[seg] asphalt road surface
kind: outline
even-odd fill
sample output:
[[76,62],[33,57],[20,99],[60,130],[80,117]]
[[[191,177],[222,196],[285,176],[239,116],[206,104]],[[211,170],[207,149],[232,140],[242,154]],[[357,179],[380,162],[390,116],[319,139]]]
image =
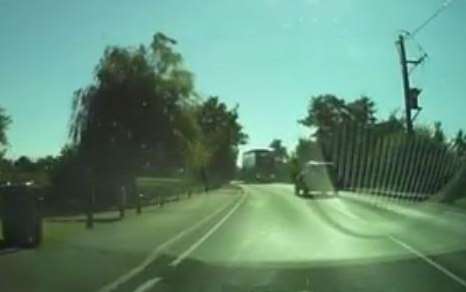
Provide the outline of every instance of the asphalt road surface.
[[261,185],[241,185],[243,192],[235,188],[217,191],[168,205],[162,209],[146,210],[142,216],[130,216],[123,221],[98,224],[95,230],[88,231],[77,225],[52,222],[46,224],[48,239],[40,249],[0,255],[0,291],[130,291],[134,292],[157,291],[235,292],[332,291],[466,291],[466,213],[430,204],[397,204],[389,200],[342,192],[339,196],[320,196],[313,198],[296,197],[290,184],[265,184]]

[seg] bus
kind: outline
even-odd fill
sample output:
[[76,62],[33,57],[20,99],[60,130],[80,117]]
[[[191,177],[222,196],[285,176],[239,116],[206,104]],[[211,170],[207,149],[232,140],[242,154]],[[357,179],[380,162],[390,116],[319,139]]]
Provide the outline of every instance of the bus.
[[255,149],[247,151],[243,155],[243,164],[242,168],[243,172],[243,180],[250,182],[272,182],[275,178],[275,158],[273,152],[269,149]]

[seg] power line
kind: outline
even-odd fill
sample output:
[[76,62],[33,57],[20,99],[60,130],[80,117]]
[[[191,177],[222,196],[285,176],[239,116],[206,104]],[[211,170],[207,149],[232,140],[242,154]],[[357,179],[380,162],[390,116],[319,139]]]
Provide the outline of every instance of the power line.
[[[406,31],[401,31],[398,36],[397,47],[399,51],[402,73],[403,89],[405,105],[406,123],[407,130],[409,135],[414,135],[413,122],[422,108],[418,105],[418,98],[423,89],[415,87],[411,87],[409,76],[417,66],[424,63],[428,56],[423,47],[415,40],[414,36],[427,26],[431,22],[450,6],[454,0],[444,0],[442,6],[435,11],[432,15],[423,22],[415,29],[411,33]],[[408,60],[405,43],[406,39],[409,39],[416,44],[421,54],[421,57],[415,60]],[[417,110],[414,117],[412,115],[412,110]]]
[[409,34],[412,36],[413,36],[423,29],[432,21],[437,17],[444,11],[449,7],[454,0],[445,0],[442,5],[442,6],[438,8],[435,12],[415,29]]

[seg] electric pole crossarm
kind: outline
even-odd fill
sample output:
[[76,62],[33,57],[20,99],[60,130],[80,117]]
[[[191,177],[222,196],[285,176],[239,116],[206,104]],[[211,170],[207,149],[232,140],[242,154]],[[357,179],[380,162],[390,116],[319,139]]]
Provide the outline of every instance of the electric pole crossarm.
[[419,65],[420,64],[428,57],[426,53],[425,55],[424,55],[420,58],[417,60],[407,60],[406,62],[409,64]]

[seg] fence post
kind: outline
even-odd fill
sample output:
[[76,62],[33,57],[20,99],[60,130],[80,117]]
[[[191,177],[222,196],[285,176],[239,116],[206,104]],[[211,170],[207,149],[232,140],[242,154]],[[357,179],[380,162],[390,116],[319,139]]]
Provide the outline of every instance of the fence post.
[[88,198],[86,214],[86,228],[89,229],[93,229],[94,225],[94,213],[93,215],[94,209],[94,186],[92,186]]
[[119,207],[120,219],[123,219],[125,216],[126,201],[127,197],[126,189],[123,185],[120,190]]
[[143,197],[143,196],[142,192],[141,194],[138,194],[136,200],[137,200],[136,205],[137,203],[137,208],[136,210],[137,214],[141,214],[142,210],[141,201]]

